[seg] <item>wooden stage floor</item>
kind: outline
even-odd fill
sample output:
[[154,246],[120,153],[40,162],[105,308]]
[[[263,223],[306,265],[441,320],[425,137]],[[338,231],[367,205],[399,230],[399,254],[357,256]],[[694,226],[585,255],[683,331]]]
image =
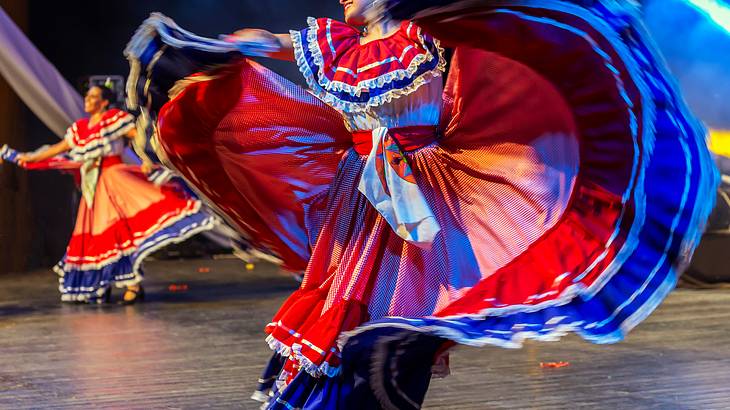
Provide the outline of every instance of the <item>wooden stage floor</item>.
[[[261,331],[284,297],[296,287],[295,282],[269,265],[257,265],[253,271],[246,271],[242,262],[235,260],[195,260],[191,261],[158,261],[147,263],[147,303],[133,307],[61,305],[57,300],[56,279],[50,272],[0,276],[0,409],[87,408],[143,409],[258,408],[249,398],[269,353]],[[428,409],[572,409],[577,408],[620,409],[711,409],[730,408],[730,290],[678,290],[622,344],[596,347],[571,336],[559,343],[529,343],[521,350],[459,348],[452,356],[452,376],[433,382],[424,407]],[[569,362],[569,367],[541,369],[540,362]],[[170,292],[170,284],[189,285],[186,292]]]

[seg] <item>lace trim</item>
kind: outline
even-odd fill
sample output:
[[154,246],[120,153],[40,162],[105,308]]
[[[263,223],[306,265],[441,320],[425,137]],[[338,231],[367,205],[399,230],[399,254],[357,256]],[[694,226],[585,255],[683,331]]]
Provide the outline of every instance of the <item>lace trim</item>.
[[[314,64],[318,67],[318,78],[316,78],[305,57],[304,48],[301,32],[295,31],[290,32],[294,48],[295,60],[309,87],[315,95],[327,104],[338,110],[346,112],[353,112],[364,111],[371,107],[381,106],[403,96],[407,96],[432,80],[439,77],[445,70],[446,62],[443,56],[444,52],[438,40],[434,39],[434,44],[437,48],[439,61],[436,67],[418,76],[414,77],[422,64],[432,61],[434,56],[427,48],[425,54],[420,54],[413,59],[408,68],[387,73],[373,79],[361,81],[355,86],[336,81],[329,80],[324,73],[324,59],[317,40],[317,33],[319,26],[316,19],[309,17],[308,22],[309,28],[307,32],[306,45],[314,60]],[[404,79],[412,79],[411,83],[402,88],[390,90],[383,94],[369,98],[367,102],[359,103],[342,100],[331,92],[345,92],[353,96],[360,96],[363,89],[378,89],[387,84]],[[419,28],[418,38],[422,44],[426,44]]]
[[[424,63],[431,62],[434,58],[433,54],[425,47],[426,42],[418,27],[418,38],[420,43],[426,48],[426,53],[417,55],[409,64],[406,69],[401,69],[387,73],[373,79],[359,81],[356,85],[352,85],[337,81],[330,80],[326,77],[323,62],[324,58],[320,48],[317,34],[319,30],[319,26],[317,20],[310,17],[308,20],[309,28],[306,39],[308,48],[315,60],[315,64],[318,66],[318,83],[329,92],[346,92],[353,96],[359,96],[363,89],[372,89],[381,88],[385,85],[397,80],[402,80],[408,78],[412,78],[419,68]],[[438,48],[439,42],[434,39],[434,43]],[[438,51],[442,52],[441,47]],[[333,58],[335,53],[333,49]]]
[[298,343],[294,343],[291,348],[292,356],[306,372],[315,377],[320,377],[324,375],[328,377],[335,377],[341,373],[341,366],[332,366],[325,360],[320,366],[314,363],[303,354],[301,353],[302,345]]
[[269,346],[270,349],[276,353],[286,358],[290,357],[291,353],[291,348],[278,340],[271,335],[268,335],[265,340]]
[[102,120],[99,131],[93,133],[82,141],[75,141],[79,135],[77,123],[74,123],[66,132],[64,139],[69,144],[71,148],[67,156],[76,161],[94,160],[100,157],[110,155],[119,149],[119,140],[121,139],[134,128],[134,119],[130,114],[120,111],[108,119]]
[[326,361],[320,365],[314,363],[301,352],[302,347],[302,343],[294,343],[291,347],[281,342],[270,334],[265,339],[271,350],[283,357],[295,360],[302,369],[314,377],[320,377],[324,375],[328,377],[335,377],[341,373],[341,366],[332,366]]

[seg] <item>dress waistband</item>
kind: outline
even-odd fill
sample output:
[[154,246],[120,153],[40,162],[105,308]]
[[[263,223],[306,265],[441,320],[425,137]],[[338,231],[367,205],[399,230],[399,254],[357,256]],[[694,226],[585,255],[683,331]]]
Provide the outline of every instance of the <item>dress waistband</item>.
[[103,157],[101,163],[101,167],[102,169],[110,167],[114,165],[122,164],[123,162],[121,156],[117,155],[112,155],[114,156],[109,156]]
[[[407,127],[390,128],[388,132],[397,142],[401,150],[405,152],[412,151],[428,145],[436,141],[437,133],[437,126],[409,126]],[[371,152],[373,145],[373,130],[352,131],[352,137],[355,151],[361,155],[366,155]]]

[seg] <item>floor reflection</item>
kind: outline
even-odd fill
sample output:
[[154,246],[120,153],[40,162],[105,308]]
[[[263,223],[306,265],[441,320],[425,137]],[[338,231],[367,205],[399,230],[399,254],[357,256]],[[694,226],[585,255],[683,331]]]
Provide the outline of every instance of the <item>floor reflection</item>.
[[175,355],[171,344],[177,336],[170,333],[172,327],[146,314],[143,307],[133,306],[125,307],[97,308],[85,306],[69,306],[64,308],[58,318],[60,350],[66,352],[64,360],[69,366],[66,371],[74,391],[78,394],[98,398],[121,398],[126,397],[132,402],[137,395],[147,396],[161,393],[161,387],[155,375],[175,372],[176,360],[169,360]]

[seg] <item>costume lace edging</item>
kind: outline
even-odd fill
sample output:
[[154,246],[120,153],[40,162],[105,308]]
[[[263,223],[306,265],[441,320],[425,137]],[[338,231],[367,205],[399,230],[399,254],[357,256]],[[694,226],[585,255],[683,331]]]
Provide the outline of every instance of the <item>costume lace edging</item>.
[[[443,56],[444,52],[440,45],[439,41],[434,39],[434,44],[438,51],[438,63],[436,67],[419,75],[415,76],[423,64],[430,62],[436,57],[426,48],[426,53],[417,55],[406,69],[402,69],[384,74],[374,79],[361,81],[355,86],[336,81],[332,81],[324,75],[324,57],[317,41],[317,34],[319,27],[316,19],[309,17],[308,23],[307,37],[303,41],[301,32],[295,31],[290,32],[294,47],[295,61],[312,92],[325,103],[338,110],[346,112],[364,111],[371,107],[376,107],[389,103],[395,99],[412,93],[435,78],[439,78],[445,70],[446,62]],[[366,102],[358,103],[343,100],[331,93],[336,92],[345,92],[353,96],[360,96],[363,89],[377,89],[393,82],[406,79],[413,79],[408,85],[402,88],[389,90],[383,94],[369,98]],[[318,67],[318,72],[316,77],[305,56],[305,46],[304,42],[313,59],[313,63]],[[419,31],[420,42],[425,45],[425,40]]]

